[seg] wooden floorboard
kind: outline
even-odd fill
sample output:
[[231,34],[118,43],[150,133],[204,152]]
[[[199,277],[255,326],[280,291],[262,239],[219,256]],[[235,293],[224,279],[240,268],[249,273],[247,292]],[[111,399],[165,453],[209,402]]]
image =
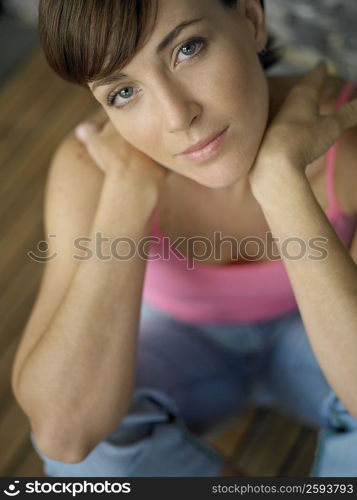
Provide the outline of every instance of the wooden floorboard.
[[241,416],[228,422],[225,428],[212,438],[207,439],[219,452],[249,476],[288,477],[307,477],[310,472],[316,444],[316,431],[270,409],[259,408],[249,410]]
[[[26,253],[36,249],[37,242],[43,239],[43,213],[44,190],[49,164],[56,147],[78,122],[84,119],[98,109],[98,105],[89,92],[60,80],[48,67],[41,52],[35,52],[28,61],[0,91],[0,254],[0,343],[0,476],[11,475],[19,477],[41,477],[43,473],[41,461],[33,449],[29,437],[29,423],[13,397],[10,385],[11,366],[20,337],[36,296],[42,272],[42,266],[30,260]],[[269,476],[305,476],[309,472],[316,443],[316,433],[287,418],[265,409],[251,409],[238,418],[233,418],[212,435],[211,442],[224,455],[252,475]]]
[[12,476],[17,477],[45,477],[43,469],[43,464],[42,460],[38,457],[37,453],[31,448],[29,448],[27,453],[25,453],[21,460],[17,465],[15,469],[11,473]]
[[0,475],[31,476],[42,476],[42,462],[33,449],[29,437],[29,422],[13,397],[10,383],[11,367],[21,334],[34,302],[42,273],[42,267],[27,256],[27,252],[36,250],[36,245],[43,237],[43,210],[44,190],[49,164],[56,147],[77,123],[98,109],[98,105],[87,91],[62,81],[50,70],[40,51],[35,53],[0,91],[0,255],[0,331]]
[[[278,414],[271,410],[258,409],[254,419],[245,438],[241,443],[241,445],[234,455],[234,461],[240,466],[246,470],[253,476],[277,476],[289,453],[299,435],[301,429],[301,425],[286,417]],[[286,470],[287,475],[290,470]]]

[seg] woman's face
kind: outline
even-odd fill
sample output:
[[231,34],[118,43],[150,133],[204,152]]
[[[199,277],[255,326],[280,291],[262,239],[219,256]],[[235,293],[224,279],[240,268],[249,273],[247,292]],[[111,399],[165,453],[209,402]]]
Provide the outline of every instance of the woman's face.
[[[247,174],[253,163],[267,124],[269,101],[267,81],[256,52],[265,47],[267,37],[261,9],[258,0],[240,0],[235,8],[224,7],[218,0],[159,0],[158,15],[154,30],[143,47],[120,72],[126,75],[116,82],[101,86],[90,85],[94,95],[104,108],[113,124],[124,139],[162,165],[207,187],[216,188],[228,187]],[[202,141],[206,141],[226,130],[224,134],[195,156],[181,155],[184,151]],[[189,22],[186,27],[177,31],[176,37],[158,51],[159,44],[175,27],[184,22]]]

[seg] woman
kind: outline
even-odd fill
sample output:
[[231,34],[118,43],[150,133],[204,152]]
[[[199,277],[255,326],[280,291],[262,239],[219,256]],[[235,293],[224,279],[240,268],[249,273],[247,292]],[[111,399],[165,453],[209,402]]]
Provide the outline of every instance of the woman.
[[254,404],[276,408],[320,430],[320,443],[312,475],[357,475],[354,453],[357,436],[356,293],[356,200],[354,196],[357,174],[354,164],[357,112],[353,84],[328,77],[323,63],[303,78],[291,77],[267,78],[261,63],[268,38],[262,6],[257,0],[154,0],[122,2],[43,0],[40,5],[41,38],[49,63],[65,79],[88,87],[105,111],[96,123],[83,124],[65,140],[54,156],[47,186],[45,218],[49,249],[45,275],[13,366],[13,389],[19,403],[30,419],[32,442],[45,463],[45,472],[51,476],[212,476],[224,474],[224,460],[199,437],[219,421]]

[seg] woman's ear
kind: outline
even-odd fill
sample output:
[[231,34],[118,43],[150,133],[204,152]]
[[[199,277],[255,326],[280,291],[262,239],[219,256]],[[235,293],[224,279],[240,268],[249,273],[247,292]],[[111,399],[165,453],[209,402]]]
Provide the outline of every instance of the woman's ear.
[[265,19],[265,13],[263,8],[259,0],[243,0],[244,15],[250,26],[256,48],[257,53],[261,52],[266,46],[268,41],[268,32]]

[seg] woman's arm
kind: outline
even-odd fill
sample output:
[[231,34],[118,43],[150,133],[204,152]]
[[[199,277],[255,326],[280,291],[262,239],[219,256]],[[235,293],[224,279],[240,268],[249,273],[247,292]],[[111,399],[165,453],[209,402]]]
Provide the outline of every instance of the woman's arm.
[[[158,167],[121,142],[117,133],[108,127],[91,142],[100,144],[102,165],[111,166],[106,170],[98,200],[91,199],[87,188],[90,165],[83,165],[80,179],[78,171],[81,154],[77,147],[68,151],[66,155],[57,157],[57,171],[64,172],[50,191],[57,193],[55,206],[51,205],[51,217],[46,228],[52,235],[54,227],[66,227],[65,219],[58,222],[59,214],[63,214],[63,206],[67,207],[67,216],[71,218],[74,209],[87,213],[94,202],[98,202],[93,219],[85,222],[89,229],[81,234],[78,223],[75,238],[86,237],[85,246],[88,258],[79,261],[67,290],[50,322],[42,332],[36,324],[25,334],[36,336],[36,340],[26,352],[22,349],[13,377],[13,388],[17,400],[29,418],[39,449],[50,458],[70,463],[81,461],[92,448],[115,428],[127,410],[131,400],[135,372],[136,346],[142,289],[146,261],[136,250],[130,258],[122,259],[118,255],[128,255],[128,243],[118,243],[113,247],[114,240],[119,237],[132,238],[131,252],[141,238],[150,234],[150,218],[158,197],[161,174]],[[63,266],[70,266],[75,255],[83,256],[67,233],[63,231],[57,234],[57,248],[69,247],[66,256],[59,255]],[[107,148],[113,142],[120,151],[116,154]],[[53,279],[47,286],[47,290],[53,290],[57,286]],[[103,247],[98,247],[97,234],[101,239]],[[120,158],[120,152],[126,157],[125,165]],[[76,191],[71,188],[76,177]],[[41,302],[46,301],[46,294],[42,294]],[[79,214],[73,214],[76,222]]]
[[[292,171],[290,184],[285,181],[275,193],[275,203],[261,201],[261,206],[274,237],[278,239],[277,245],[289,277],[312,348],[321,367],[332,388],[352,415],[357,417],[357,266],[337,235],[317,201],[306,177],[294,176]],[[286,238],[298,238],[306,244],[307,256],[295,260],[290,258],[282,250],[282,244]],[[327,252],[327,257],[316,260],[309,258],[309,241],[316,237],[325,238],[327,243],[319,244]],[[292,242],[288,246],[289,255],[299,255],[302,248],[300,244]]]
[[[357,416],[357,267],[326,217],[316,199],[305,174],[306,167],[324,154],[345,131],[357,125],[357,100],[351,101],[330,115],[320,116],[319,103],[327,72],[325,65],[320,64],[291,91],[281,109],[267,130],[250,175],[250,183],[254,195],[261,206],[274,237],[278,239],[277,244],[297,300],[301,315],[315,355],[332,388],[353,416]],[[315,259],[307,256],[294,259],[285,254],[283,245],[287,238],[298,238],[309,249],[312,238],[324,238],[323,246],[328,257]],[[301,244],[289,242],[289,255],[299,255]]]

